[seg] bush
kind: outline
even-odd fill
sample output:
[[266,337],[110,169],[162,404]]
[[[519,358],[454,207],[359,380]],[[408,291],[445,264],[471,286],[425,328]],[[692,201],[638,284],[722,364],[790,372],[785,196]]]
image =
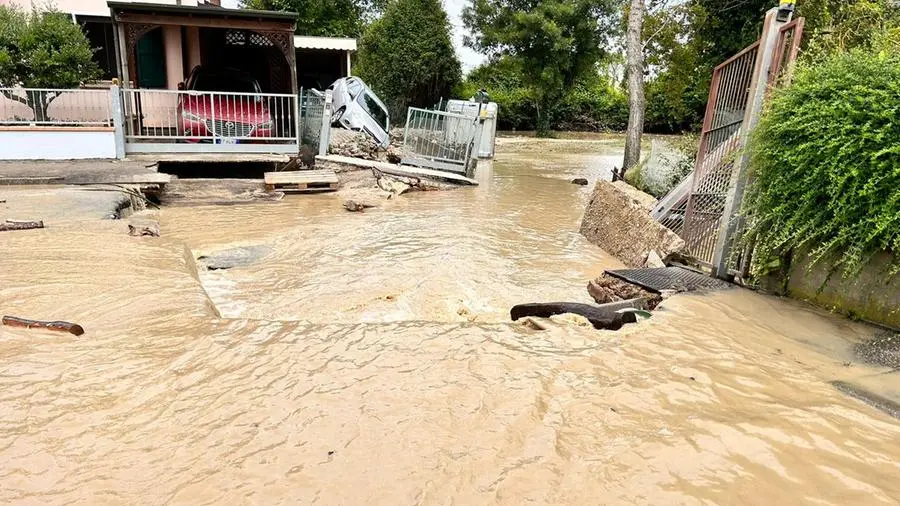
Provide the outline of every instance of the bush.
[[387,5],[384,15],[370,25],[361,39],[358,59],[355,71],[385,102],[395,123],[400,124],[406,119],[407,107],[431,107],[443,97],[447,97],[461,79],[461,68],[451,40],[451,25],[441,3],[436,0],[394,0]]
[[[604,77],[599,75],[589,75],[577,81],[571,92],[567,94],[547,112],[551,127],[555,130],[584,131],[621,131],[626,127],[628,118],[628,102],[624,93],[610,85]],[[483,86],[498,105],[499,119],[498,127],[502,130],[533,130],[536,126],[536,100],[531,91],[523,84],[522,71],[518,63],[510,58],[504,58],[481,66],[472,71],[456,94],[462,98],[468,98]]]
[[[754,219],[747,239],[755,242],[754,273],[762,274],[766,266],[794,251],[811,251],[814,263],[826,258],[837,258],[835,269],[841,269],[847,277],[854,274],[878,251],[900,252],[900,94],[900,56],[895,52],[854,51],[833,56],[799,70],[792,85],[775,95],[753,136],[750,146],[754,181],[745,201],[745,212]],[[893,266],[892,275],[900,271],[899,261]]]

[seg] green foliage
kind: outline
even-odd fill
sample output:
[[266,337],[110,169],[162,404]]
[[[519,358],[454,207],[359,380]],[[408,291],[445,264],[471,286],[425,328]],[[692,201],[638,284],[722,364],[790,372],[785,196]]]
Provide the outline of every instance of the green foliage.
[[[651,72],[647,84],[646,130],[654,132],[676,132],[686,129],[697,130],[702,123],[713,67],[752,43],[759,37],[765,12],[777,3],[771,0],[689,0],[648,15],[643,36],[648,40],[645,53]],[[806,0],[799,2],[797,15],[806,18],[803,55],[806,60],[822,59],[835,52],[858,47],[870,48],[886,37],[895,41],[900,40],[900,8],[891,0]]]
[[300,35],[313,36],[355,37],[361,36],[366,24],[367,17],[383,8],[383,1],[349,0],[243,0],[243,7],[251,9],[281,11],[298,13],[296,33]]
[[[93,51],[81,28],[66,15],[54,10],[25,12],[16,7],[0,6],[0,87],[51,88],[76,88],[84,82],[101,76],[99,68],[93,59]],[[33,110],[37,121],[47,120],[47,107],[59,94],[52,92],[30,93],[24,98],[16,94],[4,92],[6,98],[23,103]]]
[[611,27],[616,3],[612,0],[474,0],[463,12],[463,21],[473,36],[466,38],[466,44],[485,53],[495,61],[503,57],[512,57],[526,71],[521,74],[522,83],[533,101],[536,129],[539,135],[548,135],[551,126],[552,108],[571,91],[579,78],[594,70],[597,63],[604,54],[604,41]]
[[[747,197],[745,211],[754,221],[747,238],[756,243],[755,274],[763,273],[766,265],[795,251],[811,250],[814,263],[824,258],[837,258],[836,268],[842,269],[845,275],[852,275],[875,253],[881,251],[900,252],[900,75],[900,56],[897,52],[857,50],[835,55],[800,69],[790,87],[776,94],[753,136],[751,147],[754,182]],[[899,262],[893,271],[900,270]]]
[[[585,75],[578,79],[568,94],[544,109],[552,130],[602,131],[618,131],[624,129],[628,118],[628,103],[625,94],[601,75],[594,73]],[[530,87],[526,86],[521,63],[511,57],[504,57],[494,62],[480,66],[470,73],[457,95],[467,98],[483,87],[489,92],[491,99],[499,105],[499,128],[506,130],[535,130],[536,124],[537,100]]]
[[392,117],[404,117],[408,106],[426,107],[435,105],[442,97],[448,97],[461,80],[461,67],[454,50],[450,36],[451,31],[449,20],[439,0],[392,0],[388,5],[383,16],[371,24],[362,38],[355,72],[374,89],[389,107]]
[[830,54],[854,48],[871,48],[892,31],[894,40],[900,40],[898,29],[900,25],[900,4],[891,0],[807,0],[799,5],[799,13],[806,18],[806,37],[807,41],[805,55],[809,60],[825,57]]
[[72,22],[70,17],[56,11],[35,11],[27,13],[15,7],[0,6],[0,87],[21,86],[31,88],[72,88],[99,76],[99,69],[93,59],[93,51],[80,27]]

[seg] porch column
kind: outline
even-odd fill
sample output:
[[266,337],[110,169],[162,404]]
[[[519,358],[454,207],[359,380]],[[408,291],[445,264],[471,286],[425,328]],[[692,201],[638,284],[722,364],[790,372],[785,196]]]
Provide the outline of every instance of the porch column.
[[186,38],[185,42],[186,46],[188,61],[188,72],[192,71],[197,66],[201,65],[200,39],[199,32],[199,28],[195,26],[186,27]]
[[172,25],[167,25],[162,27],[163,33],[167,82],[167,88],[171,90],[177,89],[178,84],[184,80],[183,69],[182,50],[181,27]]
[[351,72],[351,52],[349,51],[345,51],[346,65],[346,69],[345,76],[343,77],[348,77],[352,75]]

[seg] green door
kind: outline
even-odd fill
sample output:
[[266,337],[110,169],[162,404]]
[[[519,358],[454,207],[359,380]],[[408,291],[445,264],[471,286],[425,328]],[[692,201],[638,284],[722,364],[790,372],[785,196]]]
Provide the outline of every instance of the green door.
[[165,88],[167,83],[165,63],[165,56],[163,42],[163,34],[161,28],[156,28],[146,33],[136,44],[137,62],[137,86],[140,88]]

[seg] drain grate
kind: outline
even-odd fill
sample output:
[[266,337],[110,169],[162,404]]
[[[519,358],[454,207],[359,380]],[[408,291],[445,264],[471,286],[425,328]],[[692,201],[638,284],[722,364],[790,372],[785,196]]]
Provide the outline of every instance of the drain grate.
[[729,283],[680,267],[667,267],[663,268],[632,269],[605,271],[607,274],[630,283],[635,284],[652,292],[659,293],[665,290],[684,292],[703,290],[717,290],[729,288]]

